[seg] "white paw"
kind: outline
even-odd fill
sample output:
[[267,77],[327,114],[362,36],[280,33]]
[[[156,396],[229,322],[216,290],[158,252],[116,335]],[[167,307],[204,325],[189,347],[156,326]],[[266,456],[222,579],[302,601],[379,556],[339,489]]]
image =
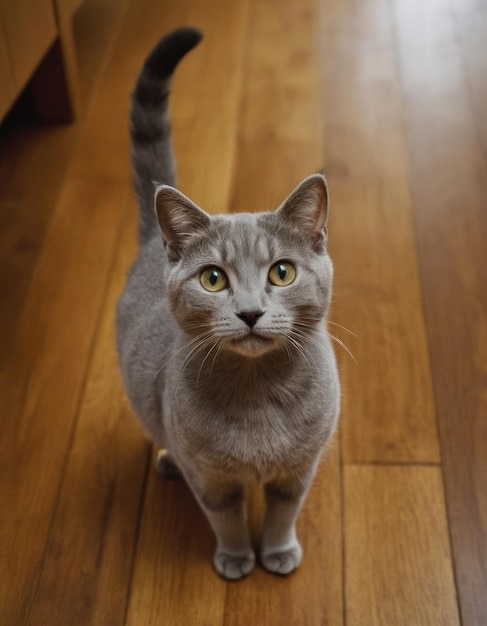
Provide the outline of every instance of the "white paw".
[[263,550],[261,554],[261,563],[271,573],[282,575],[287,575],[296,569],[300,564],[302,556],[302,549],[298,541],[296,539],[292,545],[286,547],[281,550],[279,549]]
[[243,578],[251,572],[255,564],[255,555],[252,551],[241,555],[233,555],[226,553],[223,551],[217,551],[214,556],[213,561],[215,567],[219,574],[225,578],[231,580],[237,580]]

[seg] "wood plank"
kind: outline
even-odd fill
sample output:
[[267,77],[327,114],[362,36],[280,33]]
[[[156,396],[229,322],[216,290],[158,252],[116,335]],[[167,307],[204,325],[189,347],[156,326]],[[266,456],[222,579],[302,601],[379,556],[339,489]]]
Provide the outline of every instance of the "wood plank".
[[[317,19],[318,3],[313,0],[280,2],[278,12],[273,1],[256,0],[250,3],[247,57],[243,84],[239,139],[230,206],[232,211],[256,211],[275,208],[300,180],[322,166],[321,101]],[[257,621],[270,626],[279,624],[308,625],[323,624],[338,625],[342,623],[342,582],[340,490],[340,474],[337,446],[323,464],[314,482],[298,521],[298,530],[304,552],[303,563],[295,574],[286,578],[274,577],[258,566],[243,584],[228,586],[225,613],[225,626],[237,626]],[[251,513],[254,538],[258,546],[264,509],[262,498],[253,497]]]
[[24,202],[9,201],[0,201],[0,299],[2,303],[0,310],[0,367],[8,365],[12,346],[12,329],[16,323],[20,306],[28,288],[32,271],[40,252],[41,244],[40,232],[45,228],[45,215],[42,210],[32,212],[32,207]]
[[129,202],[129,215],[125,218],[116,261],[103,307],[76,428],[70,448],[36,596],[28,620],[28,624],[73,625],[121,625],[125,623],[125,611],[138,527],[139,511],[145,486],[145,472],[150,447],[133,417],[122,389],[115,346],[114,316],[116,303],[135,252],[136,213],[135,200]]
[[247,57],[245,70],[246,80],[243,86],[239,125],[238,162],[235,168],[230,205],[231,212],[275,209],[303,178],[323,167],[323,157],[320,133],[322,125],[320,102],[321,93],[317,60],[318,32],[313,28],[318,5],[311,0],[300,3],[287,1],[279,5],[279,11],[272,2],[252,3],[250,9]]
[[487,56],[486,52],[487,30],[487,3],[476,0],[448,0],[451,8],[454,21],[453,28],[459,48],[459,52],[466,76],[466,84],[475,117],[475,126],[484,156],[487,157],[487,117],[485,113],[487,109],[487,88],[485,78],[487,74]]
[[[87,128],[81,137],[71,164],[71,175],[79,177],[95,177],[121,181],[123,183],[132,179],[129,139],[129,117],[130,97],[135,81],[144,59],[150,50],[163,35],[187,21],[187,0],[162,4],[156,0],[144,0],[137,3],[131,3],[128,10],[118,38],[112,52],[104,81],[100,88],[96,104],[89,112]],[[100,141],[100,129],[103,129],[103,141]]]
[[111,57],[113,47],[118,38],[119,33],[127,12],[131,0],[82,0],[81,8],[73,16],[73,34],[76,47],[82,100],[89,105],[88,101],[94,85],[100,76],[104,76],[104,70]]
[[409,626],[416,624],[423,626],[455,626],[460,624],[457,606],[448,536],[446,513],[442,495],[443,489],[440,469],[433,467],[396,467],[344,466],[344,493],[346,517],[346,601],[348,626]]
[[236,140],[241,122],[240,114],[243,64],[245,52],[243,48],[248,26],[247,20],[248,0],[235,0],[230,8],[225,0],[202,1],[191,0],[188,11],[188,22],[203,30],[204,38],[197,48],[178,69],[174,83],[174,95],[171,105],[176,158],[178,159],[178,181],[180,189],[191,196],[194,201],[211,213],[228,211],[229,198],[237,154]]
[[7,367],[0,370],[1,425],[0,450],[0,498],[1,522],[0,561],[8,574],[0,587],[0,622],[8,624],[22,623],[28,613],[36,587],[75,419],[96,323],[118,232],[117,220],[112,209],[126,202],[126,189],[115,184],[86,182],[72,180],[64,187],[15,332],[15,348]]
[[332,204],[330,227],[330,247],[336,270],[336,284],[332,318],[354,332],[358,337],[347,336],[337,326],[331,329],[348,345],[356,360],[342,358],[342,381],[344,389],[342,444],[344,459],[349,462],[439,462],[439,450],[434,403],[422,307],[420,280],[416,256],[408,166],[408,154],[402,115],[402,102],[394,54],[394,43],[386,2],[379,0],[365,4],[359,1],[333,0],[322,13],[322,55],[323,63],[326,172],[330,181]]
[[[172,110],[181,188],[207,210],[224,209],[228,203],[229,176],[234,157],[235,144],[246,17],[246,0],[229,3],[222,0],[202,3],[196,0],[188,3],[186,19],[205,31],[205,41],[184,62],[176,75]],[[215,626],[223,622],[226,589],[228,584],[213,573],[211,561],[214,548],[214,538],[206,520],[184,483],[173,484],[162,481],[151,468],[141,523],[140,538],[136,556],[127,620],[128,625],[159,624],[161,619],[175,625],[197,624]],[[224,105],[219,107],[216,94],[225,90]],[[153,6],[150,21],[155,21],[157,13]]]
[[1,6],[0,9],[0,81],[2,88],[0,95],[0,122],[12,105],[16,94],[16,90],[12,67],[6,40],[3,21],[3,16]]
[[485,599],[487,584],[487,502],[485,486],[487,482],[487,396],[486,391],[487,363],[481,349],[487,344],[487,216],[485,209],[487,194],[487,165],[471,101],[450,9],[445,3],[434,1],[420,7],[406,1],[398,0],[394,3],[403,84],[407,98],[405,112],[408,128],[418,245],[424,292],[425,309],[438,413],[446,495],[462,617],[464,624],[479,626],[487,623],[487,603]]
[[3,128],[0,143],[0,225],[1,231],[0,272],[0,297],[2,304],[0,311],[0,362],[8,363],[14,347],[12,330],[19,316],[32,276],[63,182],[69,159],[79,127],[46,129],[29,125],[16,128],[13,124]]

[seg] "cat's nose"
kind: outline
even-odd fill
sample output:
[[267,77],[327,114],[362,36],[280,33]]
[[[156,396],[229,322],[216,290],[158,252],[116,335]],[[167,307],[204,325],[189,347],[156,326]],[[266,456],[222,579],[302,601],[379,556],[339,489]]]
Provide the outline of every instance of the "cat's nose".
[[252,311],[243,311],[239,313],[236,313],[237,317],[238,317],[247,324],[250,328],[254,327],[257,321],[264,313],[264,311],[258,310],[254,310]]

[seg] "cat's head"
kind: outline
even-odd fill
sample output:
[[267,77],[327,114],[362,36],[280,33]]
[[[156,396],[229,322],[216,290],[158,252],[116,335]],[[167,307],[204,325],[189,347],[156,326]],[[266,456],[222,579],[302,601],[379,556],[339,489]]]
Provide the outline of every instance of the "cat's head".
[[162,185],[156,189],[156,210],[168,259],[167,290],[172,312],[181,328],[194,337],[199,336],[202,345],[215,351],[230,350],[249,357],[258,357],[272,350],[279,349],[290,351],[302,344],[304,338],[322,322],[330,303],[333,268],[326,249],[328,198],[326,182],[322,175],[314,174],[303,181],[275,212],[244,213],[229,215],[209,215],[174,188]]

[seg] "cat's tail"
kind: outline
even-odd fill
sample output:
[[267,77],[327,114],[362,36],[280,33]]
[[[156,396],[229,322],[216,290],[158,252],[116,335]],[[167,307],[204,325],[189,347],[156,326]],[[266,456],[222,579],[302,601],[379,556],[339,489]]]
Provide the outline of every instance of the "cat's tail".
[[156,220],[154,208],[154,182],[175,186],[175,166],[172,149],[171,134],[168,106],[171,77],[177,65],[184,55],[197,45],[203,36],[197,29],[186,27],[177,29],[161,39],[145,60],[134,90],[130,115],[130,129],[132,145],[132,160],[135,173],[135,187],[140,207],[139,241],[142,243],[151,237],[156,227]]

